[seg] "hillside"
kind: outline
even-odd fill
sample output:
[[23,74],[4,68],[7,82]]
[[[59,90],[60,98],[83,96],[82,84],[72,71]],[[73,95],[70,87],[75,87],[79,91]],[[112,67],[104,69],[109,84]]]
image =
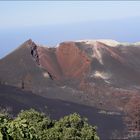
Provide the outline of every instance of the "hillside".
[[91,106],[94,106],[98,108],[116,111],[122,111],[127,102],[131,99],[132,96],[139,94],[140,82],[140,48],[139,44],[122,44],[118,42],[110,40],[86,40],[63,42],[58,44],[56,48],[52,48],[41,45],[35,44],[32,40],[28,40],[14,51],[0,60],[0,81],[2,84],[14,86],[34,93],[41,96],[46,97],[64,100]]
[[[139,98],[140,86],[140,47],[139,43],[130,44],[128,43],[122,43],[112,40],[83,40],[62,42],[53,48],[35,43],[30,39],[23,43],[15,50],[0,60],[0,107],[4,108],[7,107],[10,109],[12,114],[17,114],[22,109],[34,108],[49,114],[52,118],[57,119],[65,115],[76,112],[88,118],[90,123],[97,125],[99,128],[99,136],[104,140],[108,139],[113,134],[119,136],[128,128],[129,124],[126,120],[126,118],[130,118],[130,123],[137,123],[137,118],[131,119],[131,111],[133,111],[133,106],[135,106],[135,113],[137,116],[137,107]],[[137,130],[134,126],[133,131]],[[135,99],[137,99],[135,103]]]
[[0,85],[0,107],[5,108],[7,108],[11,114],[17,115],[22,109],[28,109],[33,108],[37,110],[45,113],[51,117],[53,119],[59,119],[66,115],[68,115],[75,112],[79,113],[81,116],[89,118],[88,119],[90,124],[97,125],[98,127],[97,131],[102,140],[110,139],[109,138],[115,130],[116,130],[121,133],[121,130],[122,132],[124,126],[122,120],[122,115],[110,115],[99,113],[101,111],[95,108],[70,102],[60,100],[56,99],[45,98],[34,94],[28,91],[21,90],[21,89],[9,86],[4,86]]

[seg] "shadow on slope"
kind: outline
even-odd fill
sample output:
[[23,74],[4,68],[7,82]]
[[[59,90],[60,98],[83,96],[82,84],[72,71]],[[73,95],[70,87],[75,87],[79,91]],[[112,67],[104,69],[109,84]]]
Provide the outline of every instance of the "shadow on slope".
[[[26,92],[14,87],[8,86],[0,85],[0,106],[4,108],[8,107],[12,108],[12,112],[15,116],[21,109],[26,109],[33,108],[51,115],[49,116],[54,119],[59,119],[59,118],[69,114],[72,113],[76,112],[80,114],[80,115],[88,118],[89,122],[90,123],[94,125],[98,126],[98,133],[101,138],[101,140],[107,140],[112,135],[110,134],[116,130],[120,132],[124,129],[123,128],[122,116],[116,115],[111,115],[99,114],[97,109],[92,107],[87,106],[69,102],[63,101],[56,99],[52,99],[46,98],[33,94],[30,92],[26,91]],[[47,105],[47,109],[46,107]]]

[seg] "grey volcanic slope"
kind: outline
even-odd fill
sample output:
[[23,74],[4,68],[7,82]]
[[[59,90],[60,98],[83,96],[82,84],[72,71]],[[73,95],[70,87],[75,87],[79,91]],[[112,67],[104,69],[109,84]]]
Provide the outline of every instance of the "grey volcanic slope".
[[[30,92],[24,91],[18,88],[13,87],[9,86],[0,85],[0,107],[6,108],[7,107],[12,109],[12,112],[10,112],[16,114],[22,109],[27,109],[34,108],[40,111],[44,112],[48,114],[49,113],[51,118],[55,119],[59,119],[59,118],[69,114],[72,113],[76,112],[80,114],[80,115],[88,118],[89,122],[90,123],[98,126],[98,133],[101,138],[101,140],[109,140],[109,136],[110,137],[112,132],[116,130],[118,130],[120,133],[123,129],[122,116],[116,115],[111,115],[99,114],[97,109],[87,106],[69,102],[64,101],[56,99],[43,98],[43,97],[33,94]],[[46,108],[47,105],[47,110]]]
[[79,47],[81,49],[85,51],[91,59],[91,67],[89,77],[91,81],[92,82],[96,83],[95,80],[99,79],[104,81],[104,83],[108,83],[110,85],[114,87],[122,88],[126,88],[128,89],[140,86],[140,47],[133,44],[129,45],[123,45],[119,44],[115,46],[110,46],[106,44],[99,41],[84,42],[81,41],[76,43]]
[[[29,40],[24,43],[18,48],[14,51],[1,60],[0,61],[0,82],[6,84],[11,85],[22,88],[23,85],[25,89],[29,90],[38,90],[39,92],[39,89],[44,87],[47,85],[52,85],[52,80],[51,80],[48,78],[44,78],[43,74],[44,70],[40,68],[31,55],[31,51],[30,47],[33,45],[31,40]],[[24,86],[23,84],[24,82]],[[33,86],[33,89],[32,88]]]

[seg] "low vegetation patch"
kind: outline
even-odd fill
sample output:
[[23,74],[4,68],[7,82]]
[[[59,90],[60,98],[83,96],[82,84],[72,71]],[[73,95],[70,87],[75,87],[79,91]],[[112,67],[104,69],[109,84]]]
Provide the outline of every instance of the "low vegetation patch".
[[99,140],[99,138],[97,135],[95,126],[92,126],[87,123],[87,119],[83,118],[78,114],[77,113],[71,114],[60,119],[56,121],[51,119],[47,116],[45,114],[41,113],[38,112],[33,109],[29,109],[31,110],[22,111],[14,118],[9,117],[9,115],[2,113],[0,113],[0,140]]

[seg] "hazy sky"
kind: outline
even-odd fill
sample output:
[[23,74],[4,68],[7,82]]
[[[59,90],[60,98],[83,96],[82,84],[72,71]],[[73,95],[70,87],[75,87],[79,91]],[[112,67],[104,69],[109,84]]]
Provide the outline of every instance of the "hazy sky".
[[85,39],[107,38],[114,39],[120,41],[131,42],[140,41],[140,1],[18,1],[0,1],[0,57],[2,57],[31,37],[35,41],[43,44],[54,45],[62,41],[68,40],[81,39]]
[[37,26],[57,24],[67,24],[78,22],[83,22],[101,20],[109,20],[125,18],[134,17],[140,17],[140,2],[138,1],[85,1],[51,1],[29,1],[31,2],[25,1],[19,1],[21,2],[15,1],[5,1],[7,2],[1,1],[0,4],[0,28],[7,28],[20,27]]

